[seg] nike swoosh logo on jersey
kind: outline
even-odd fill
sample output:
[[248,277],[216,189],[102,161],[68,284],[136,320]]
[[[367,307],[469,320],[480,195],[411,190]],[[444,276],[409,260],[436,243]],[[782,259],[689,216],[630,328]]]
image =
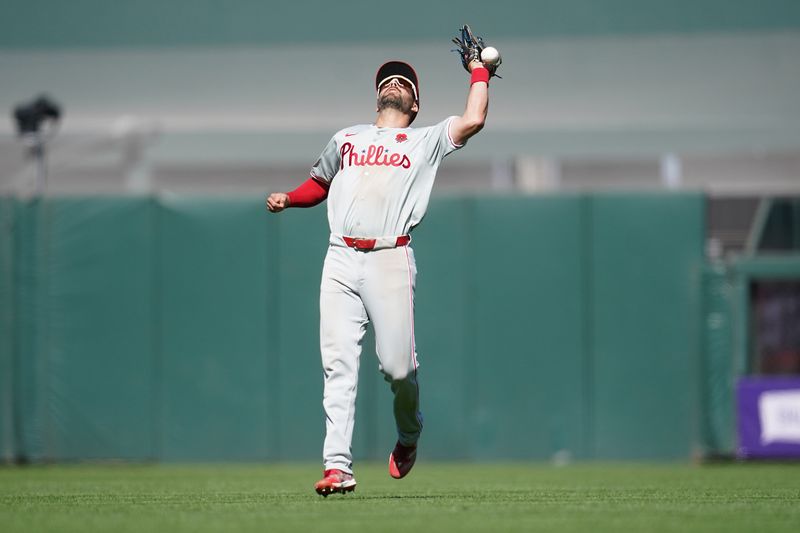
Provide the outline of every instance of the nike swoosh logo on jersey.
[[346,137],[357,135],[357,133],[346,133],[345,136]]

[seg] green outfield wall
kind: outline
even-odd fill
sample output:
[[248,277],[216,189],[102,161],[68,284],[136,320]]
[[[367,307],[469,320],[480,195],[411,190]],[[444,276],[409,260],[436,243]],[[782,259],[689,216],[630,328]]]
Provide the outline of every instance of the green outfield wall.
[[[261,199],[91,197],[32,200],[0,199],[0,373],[0,457],[35,461],[101,459],[188,461],[316,460],[320,455],[324,426],[318,346],[318,286],[328,238],[325,207],[290,210],[278,216],[265,213]],[[416,309],[426,459],[547,459],[555,457],[619,459],[685,459],[711,442],[708,391],[707,332],[703,325],[706,272],[703,255],[705,198],[700,194],[580,194],[526,197],[440,197],[433,200],[425,221],[412,236],[419,270]],[[368,333],[362,360],[353,454],[359,459],[384,459],[395,440],[389,390],[378,371],[372,336]]]
[[11,199],[0,197],[0,461],[9,461],[13,459],[13,440],[14,436],[13,423],[14,370],[13,361],[14,306],[13,291],[14,276],[13,265],[13,248],[14,240],[13,235],[14,205]]

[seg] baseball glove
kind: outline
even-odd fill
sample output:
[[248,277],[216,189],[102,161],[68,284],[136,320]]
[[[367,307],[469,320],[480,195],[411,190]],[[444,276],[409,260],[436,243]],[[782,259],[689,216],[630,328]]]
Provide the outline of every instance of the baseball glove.
[[[481,53],[486,46],[482,38],[475,36],[469,26],[465,24],[459,31],[460,35],[451,40],[458,48],[451,50],[459,54],[463,67],[469,72],[469,64],[473,61],[481,61]],[[491,76],[500,77],[495,73],[499,64],[485,65]]]

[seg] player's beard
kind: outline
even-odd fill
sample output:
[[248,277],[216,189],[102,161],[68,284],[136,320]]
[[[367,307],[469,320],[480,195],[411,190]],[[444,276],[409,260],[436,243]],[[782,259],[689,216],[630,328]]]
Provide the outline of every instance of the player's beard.
[[379,112],[385,109],[395,109],[405,114],[410,114],[412,104],[406,104],[403,100],[402,96],[398,94],[386,93],[379,98],[378,107]]

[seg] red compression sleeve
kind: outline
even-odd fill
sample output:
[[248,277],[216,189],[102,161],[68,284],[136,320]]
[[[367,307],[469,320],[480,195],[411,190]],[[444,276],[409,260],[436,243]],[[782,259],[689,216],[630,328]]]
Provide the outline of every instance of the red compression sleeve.
[[329,186],[328,184],[317,180],[312,177],[307,180],[294,190],[288,193],[290,203],[288,207],[311,207],[318,204],[327,198]]

